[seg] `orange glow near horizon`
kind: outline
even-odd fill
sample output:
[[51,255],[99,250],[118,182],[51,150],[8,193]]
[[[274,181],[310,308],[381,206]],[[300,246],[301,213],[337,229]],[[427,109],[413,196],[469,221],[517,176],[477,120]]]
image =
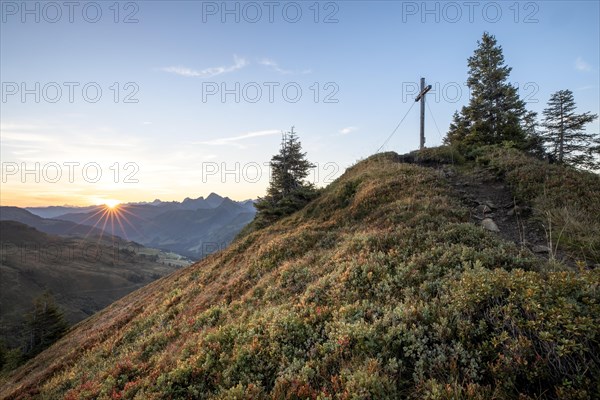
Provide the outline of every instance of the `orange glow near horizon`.
[[110,209],[115,209],[121,203],[119,200],[113,199],[106,199],[108,200],[104,200],[104,205],[105,205]]
[[81,223],[84,223],[90,220],[96,220],[90,230],[90,234],[93,228],[100,229],[102,232],[98,240],[100,241],[105,234],[110,235],[116,235],[128,240],[129,239],[125,229],[125,223],[137,232],[137,230],[128,219],[126,214],[135,217],[135,214],[127,209],[127,207],[120,207],[121,203],[117,200],[103,200],[103,206],[93,213],[85,220]]
[[33,207],[48,207],[52,206],[75,207],[85,207],[93,205],[104,205],[111,206],[142,202],[151,202],[157,199],[166,202],[177,201],[181,202],[187,197],[191,198],[206,197],[212,192],[216,193],[223,197],[227,197],[237,201],[256,198],[264,193],[266,186],[256,191],[249,190],[243,186],[233,185],[218,187],[209,187],[200,192],[183,191],[160,193],[153,191],[112,191],[106,197],[95,192],[88,192],[80,189],[70,191],[68,187],[57,191],[55,187],[45,187],[23,186],[19,187],[11,186],[7,183],[2,185],[0,196],[0,206],[11,206],[24,208]]

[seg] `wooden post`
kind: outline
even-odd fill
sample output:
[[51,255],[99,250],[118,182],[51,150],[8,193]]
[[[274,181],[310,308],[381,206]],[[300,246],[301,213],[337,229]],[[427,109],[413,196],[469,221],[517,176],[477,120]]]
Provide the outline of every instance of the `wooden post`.
[[432,88],[431,84],[425,87],[425,78],[421,78],[420,83],[420,87],[421,91],[415,100],[415,102],[420,101],[420,150],[424,149],[425,145],[425,126],[424,128],[425,122],[425,94]]
[[[424,94],[421,98],[420,103],[420,150],[423,150],[425,146],[425,133],[424,129],[425,119],[425,98]],[[425,78],[421,78],[420,82],[420,86],[421,92],[422,93],[425,88]]]

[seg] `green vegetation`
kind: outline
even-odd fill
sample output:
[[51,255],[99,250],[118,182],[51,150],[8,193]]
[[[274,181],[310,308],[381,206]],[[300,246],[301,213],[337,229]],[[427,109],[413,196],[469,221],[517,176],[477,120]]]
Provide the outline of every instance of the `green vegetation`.
[[545,110],[542,123],[543,131],[539,130],[536,113],[526,110],[524,102],[520,99],[516,88],[508,82],[509,75],[512,69],[505,64],[502,48],[494,36],[485,32],[472,56],[468,60],[469,69],[467,83],[471,93],[469,104],[463,107],[460,112],[455,112],[445,140],[445,144],[454,146],[467,153],[484,146],[496,145],[523,150],[541,159],[547,158],[552,161],[590,170],[600,170],[600,137],[598,133],[587,133],[584,129],[586,125],[596,120],[598,115],[587,112],[576,115],[573,94],[570,90],[560,90],[552,95]]
[[7,349],[5,344],[3,340],[0,339],[0,371],[1,371],[6,363],[7,359]]
[[587,112],[580,114],[575,113],[576,107],[573,94],[570,90],[560,90],[552,95],[544,112],[544,118],[543,125],[545,129],[542,137],[550,152],[549,152],[558,163],[563,163],[574,166],[582,166],[591,169],[600,169],[600,160],[594,158],[592,145],[594,141],[594,135],[584,131],[584,127],[598,118],[598,115]]
[[271,170],[271,180],[265,197],[259,199],[255,204],[257,215],[252,225],[241,234],[244,234],[255,227],[263,227],[302,208],[318,194],[313,185],[305,180],[314,165],[306,159],[306,153],[302,152],[301,144],[293,128],[283,135],[280,152],[272,157],[270,164]]
[[47,291],[34,300],[33,310],[26,315],[26,326],[25,336],[27,340],[25,344],[25,357],[29,358],[34,356],[48,347],[60,338],[66,332],[68,325],[65,319],[63,311],[57,306],[53,296],[49,291]]
[[525,103],[520,99],[516,88],[507,81],[512,68],[505,65],[502,49],[494,36],[485,32],[474,53],[468,60],[469,69],[467,82],[471,95],[469,104],[463,107],[460,113],[456,112],[449,130],[447,138],[448,143],[471,145],[511,143],[515,146],[523,149],[528,147],[531,139],[527,137],[525,127],[527,120],[533,118],[534,114],[528,113],[525,108]]
[[[600,269],[561,267],[470,222],[470,212],[439,169],[401,162],[396,153],[375,155],[353,166],[300,211],[239,238],[229,248],[132,293],[82,323],[3,382],[0,398],[83,399],[457,399],[536,399],[545,398],[578,399],[597,398],[600,393],[600,336]],[[486,148],[476,155],[477,163],[468,159],[455,168],[458,174],[485,167],[512,184],[516,195],[532,201],[536,208],[575,204],[590,229],[597,229],[598,176],[536,161],[512,149]],[[454,160],[454,149],[442,148],[414,154],[424,164]],[[565,228],[559,244],[575,251],[579,232]],[[562,180],[565,187],[546,199],[535,195],[554,188],[554,180]]]
[[25,319],[23,324],[12,339],[13,343],[20,343],[17,347],[9,348],[5,345],[4,340],[0,339],[0,373],[6,373],[13,370],[27,360],[40,353],[62,337],[67,330],[69,326],[65,319],[63,310],[56,303],[54,298],[50,292],[46,291],[41,295],[34,299],[31,310],[25,315]]
[[585,171],[578,171],[563,165],[549,164],[528,156],[517,150],[494,147],[483,147],[472,153],[478,163],[487,167],[511,185],[515,196],[518,201],[533,207],[534,215],[546,228],[550,246],[554,251],[557,246],[568,252],[574,261],[586,264],[600,264],[600,222],[598,205],[600,204],[600,175]]

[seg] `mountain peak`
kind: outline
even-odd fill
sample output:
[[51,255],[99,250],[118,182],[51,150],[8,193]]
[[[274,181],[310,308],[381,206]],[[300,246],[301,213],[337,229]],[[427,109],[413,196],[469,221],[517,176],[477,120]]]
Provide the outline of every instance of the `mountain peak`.
[[192,197],[187,197],[183,200],[182,204],[184,204],[188,202],[199,201],[205,200],[203,196],[201,196],[195,199],[191,198]]
[[208,203],[210,207],[214,208],[219,206],[222,202],[224,199],[223,197],[213,192],[212,191],[206,199],[207,204]]
[[223,199],[224,198],[216,193],[212,192],[208,195],[207,200],[210,199],[215,199],[215,198],[219,199]]

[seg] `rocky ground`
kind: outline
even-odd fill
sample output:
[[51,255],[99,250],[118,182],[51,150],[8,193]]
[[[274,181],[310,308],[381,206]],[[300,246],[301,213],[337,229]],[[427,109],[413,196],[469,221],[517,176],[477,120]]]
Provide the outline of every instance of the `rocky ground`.
[[492,174],[482,169],[467,173],[461,172],[453,166],[444,166],[440,169],[465,204],[471,208],[471,222],[479,224],[486,229],[495,232],[506,240],[510,240],[517,244],[528,248],[537,255],[544,258],[553,257],[570,265],[569,257],[549,243],[544,225],[537,218],[533,218],[533,210],[528,206],[517,202],[508,186]]
[[462,200],[471,210],[471,221],[490,231],[494,232],[506,240],[512,241],[520,246],[526,247],[539,257],[548,259],[552,257],[568,265],[575,266],[574,261],[563,252],[557,248],[555,243],[550,243],[545,227],[539,218],[534,218],[534,213],[531,207],[525,204],[519,204],[513,195],[510,187],[495,175],[482,168],[464,170],[455,165],[420,159],[413,153],[398,156],[398,162],[413,163],[436,169],[444,176]]

